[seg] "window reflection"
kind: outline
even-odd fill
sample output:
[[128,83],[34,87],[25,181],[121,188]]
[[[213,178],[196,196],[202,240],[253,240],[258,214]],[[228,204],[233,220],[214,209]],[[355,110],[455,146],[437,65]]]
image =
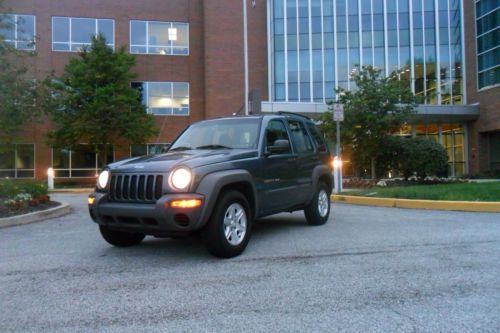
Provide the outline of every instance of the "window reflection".
[[55,51],[80,52],[85,47],[90,47],[92,37],[98,34],[102,34],[106,38],[106,43],[109,47],[114,48],[114,20],[110,19],[76,18],[72,17],[52,17],[52,50]]

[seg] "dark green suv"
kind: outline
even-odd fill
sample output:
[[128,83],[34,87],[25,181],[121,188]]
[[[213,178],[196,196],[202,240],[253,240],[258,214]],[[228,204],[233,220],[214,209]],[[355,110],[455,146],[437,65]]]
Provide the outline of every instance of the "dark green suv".
[[91,218],[99,225],[100,231],[105,240],[116,246],[129,246],[139,244],[147,234],[159,237],[176,237],[199,231],[209,251],[217,257],[232,257],[241,253],[248,244],[254,219],[278,213],[304,210],[307,222],[312,225],[321,225],[328,221],[330,210],[330,196],[333,182],[329,165],[330,155],[326,144],[311,119],[298,115],[281,113],[276,115],[269,115],[225,118],[203,121],[191,125],[183,131],[164,154],[130,159],[111,164],[99,175],[95,192],[89,196],[89,210]]

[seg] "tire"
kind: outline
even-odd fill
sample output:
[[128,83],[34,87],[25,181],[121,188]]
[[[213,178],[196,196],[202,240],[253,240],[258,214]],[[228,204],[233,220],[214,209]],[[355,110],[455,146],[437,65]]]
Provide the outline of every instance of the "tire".
[[136,245],[140,244],[145,237],[145,235],[140,233],[132,233],[114,230],[110,229],[106,226],[99,225],[101,235],[106,241],[112,245],[119,247],[127,247]]
[[201,233],[202,239],[208,251],[213,255],[220,258],[229,258],[234,257],[242,253],[245,249],[249,241],[251,234],[252,222],[252,217],[249,204],[245,196],[239,191],[230,190],[222,193],[218,199],[213,212],[207,224]]
[[330,195],[331,191],[328,186],[324,182],[320,182],[310,204],[304,209],[304,213],[308,224],[311,225],[321,225],[325,224],[328,220],[330,212],[330,208],[331,204],[330,199]]

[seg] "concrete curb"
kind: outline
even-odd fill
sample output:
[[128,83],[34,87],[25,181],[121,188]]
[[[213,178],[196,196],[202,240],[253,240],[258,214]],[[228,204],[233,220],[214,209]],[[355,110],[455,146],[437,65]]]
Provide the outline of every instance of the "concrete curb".
[[46,210],[34,212],[26,214],[10,217],[4,218],[0,218],[0,228],[26,224],[37,222],[62,216],[71,213],[71,206],[67,203],[60,203],[60,205]]
[[500,202],[484,202],[462,201],[444,201],[422,200],[401,199],[389,198],[368,197],[341,195],[332,195],[330,199],[334,202],[362,205],[402,208],[441,210],[455,211],[478,212],[493,212],[500,213]]
[[50,193],[90,193],[94,191],[94,188],[70,188],[66,189],[62,188],[64,189],[55,189],[50,191]]

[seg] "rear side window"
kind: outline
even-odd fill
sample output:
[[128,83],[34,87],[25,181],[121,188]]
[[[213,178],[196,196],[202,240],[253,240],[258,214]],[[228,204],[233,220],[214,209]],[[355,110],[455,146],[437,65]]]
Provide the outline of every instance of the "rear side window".
[[323,137],[315,125],[311,123],[307,123],[307,126],[317,147],[319,153],[320,152],[327,152],[327,146]]
[[296,149],[298,154],[304,153],[313,152],[314,150],[311,140],[302,122],[297,120],[288,120],[292,140]]

